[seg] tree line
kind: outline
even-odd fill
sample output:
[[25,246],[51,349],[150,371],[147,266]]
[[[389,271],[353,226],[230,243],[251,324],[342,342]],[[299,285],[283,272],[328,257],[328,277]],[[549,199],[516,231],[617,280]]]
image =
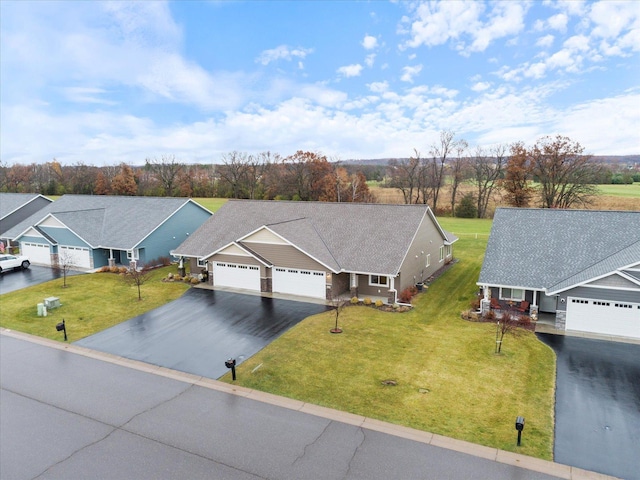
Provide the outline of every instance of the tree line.
[[[382,186],[399,189],[405,204],[428,204],[436,213],[444,203],[454,216],[483,218],[487,216],[490,201],[500,194],[502,203],[517,207],[571,208],[588,205],[597,191],[595,185],[619,177],[587,154],[579,143],[561,135],[541,137],[532,147],[520,142],[471,149],[466,141],[450,131],[442,131],[424,157],[416,148],[410,158],[388,160],[385,165],[350,164],[313,152],[299,151],[285,158],[267,151],[255,155],[236,151],[224,154],[218,164],[187,164],[170,155],[145,160],[144,167],[124,164],[98,167],[80,163],[64,166],[55,160],[42,164],[6,166],[0,162],[0,192],[40,193],[46,195],[79,194],[200,197],[348,202],[376,202],[375,195],[370,191],[367,180],[382,181]],[[619,183],[629,183],[625,175]]]
[[145,166],[133,166],[123,163],[117,165],[97,167],[80,163],[64,166],[56,160],[42,164],[21,165],[17,164],[10,166],[0,164],[0,192],[39,193],[45,195],[79,194],[239,198],[244,199],[282,199],[308,201],[360,202],[375,202],[364,174],[352,166],[344,166],[338,161],[331,161],[325,156],[318,153],[301,151],[286,157],[266,152],[255,155],[234,151],[223,155],[220,164],[188,164],[178,161],[173,154],[145,160]]

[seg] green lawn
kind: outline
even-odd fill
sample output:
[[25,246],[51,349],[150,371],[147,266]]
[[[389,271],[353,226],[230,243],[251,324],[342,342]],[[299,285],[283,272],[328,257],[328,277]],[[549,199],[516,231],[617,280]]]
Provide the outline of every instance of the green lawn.
[[[238,383],[245,386],[494,447],[548,459],[552,458],[555,363],[553,352],[529,333],[506,338],[501,355],[494,355],[495,326],[489,324],[469,323],[460,319],[460,312],[468,308],[473,298],[491,221],[440,218],[441,226],[461,237],[454,247],[457,263],[416,299],[415,308],[408,313],[385,313],[366,307],[347,307],[339,319],[344,333],[337,335],[328,333],[334,322],[331,312],[309,317],[253,357],[238,366]],[[75,341],[178,298],[189,287],[183,283],[164,283],[159,280],[176,267],[172,266],[154,271],[154,277],[142,286],[143,301],[138,301],[136,289],[123,283],[117,274],[100,273],[69,277],[66,288],[57,280],[0,296],[0,326],[58,340],[63,338],[54,326],[65,318],[70,341]],[[38,317],[36,305],[49,296],[58,296],[64,305],[46,317]],[[525,416],[527,422],[522,447],[516,448],[514,422],[517,415]],[[218,199],[198,199],[207,209],[216,210],[225,201]],[[395,380],[398,386],[383,386],[382,380]]]
[[223,204],[227,202],[228,199],[224,198],[208,198],[202,197],[192,199],[209,210],[215,213]]
[[640,183],[636,182],[629,185],[613,185],[615,184],[598,185],[598,189],[601,194],[609,196],[621,197],[638,198],[640,201]]
[[[175,265],[154,270],[148,281],[141,287],[142,301],[138,300],[137,288],[124,283],[119,275],[108,273],[98,273],[67,277],[67,288],[63,287],[63,279],[58,279],[17,291],[0,295],[0,326],[52,339],[62,340],[62,335],[55,330],[55,325],[65,319],[69,341],[75,341],[158,307],[179,297],[190,287],[183,282],[169,283],[160,282],[170,272],[176,272]],[[61,308],[48,311],[48,317],[37,317],[37,304],[51,296],[59,297],[62,304]]]
[[[459,261],[425,292],[417,297],[413,311],[406,313],[385,313],[364,306],[346,307],[338,322],[345,332],[338,335],[328,333],[335,319],[331,312],[314,316],[303,321],[261,351],[238,366],[238,384],[256,389],[485,445],[552,460],[555,372],[555,355],[530,332],[506,338],[501,355],[494,355],[495,325],[472,323],[460,319],[460,312],[467,308],[477,289],[477,280],[486,244],[486,237],[463,236],[456,244],[455,251]],[[487,233],[491,223],[473,222],[468,228],[457,219],[442,219],[443,228],[455,231],[457,226],[469,233]],[[514,422],[517,415],[525,416],[527,424],[522,447],[516,448]],[[395,380],[398,386],[384,386],[383,380]],[[230,374],[222,379],[231,383]]]

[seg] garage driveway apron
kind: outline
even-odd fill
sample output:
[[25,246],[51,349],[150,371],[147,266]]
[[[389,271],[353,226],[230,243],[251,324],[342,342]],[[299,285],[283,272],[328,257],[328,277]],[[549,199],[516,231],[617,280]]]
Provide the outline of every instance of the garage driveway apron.
[[541,340],[552,347],[557,356],[557,379],[556,384],[554,461],[630,480],[640,480],[640,345],[559,335],[537,334]]
[[[24,288],[42,283],[62,277],[62,273],[58,270],[50,267],[46,267],[31,265],[29,269],[23,270],[7,271],[0,274],[0,294],[12,292]],[[84,272],[76,271],[68,271],[67,277],[81,274]]]
[[223,361],[234,357],[238,364],[254,354],[291,327],[308,316],[325,311],[328,307],[324,305],[284,300],[230,292],[191,288],[180,299],[74,343],[85,347],[148,363],[210,378],[218,378],[228,372]]

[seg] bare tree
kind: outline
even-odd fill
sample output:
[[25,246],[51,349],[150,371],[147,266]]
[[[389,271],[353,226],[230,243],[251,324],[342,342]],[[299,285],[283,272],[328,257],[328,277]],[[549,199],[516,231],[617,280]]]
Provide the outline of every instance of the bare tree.
[[162,155],[159,161],[156,157],[152,160],[147,158],[145,161],[145,169],[149,170],[156,175],[162,185],[164,191],[164,195],[169,196],[174,196],[175,190],[180,172],[184,169],[184,164],[177,161],[176,160],[174,155]]
[[67,287],[66,281],[68,272],[76,265],[75,256],[66,249],[62,250],[58,253],[57,262],[54,267],[55,270],[62,274],[63,278],[63,288]]
[[223,165],[219,166],[218,171],[221,180],[228,189],[230,193],[231,198],[247,198],[247,171],[249,168],[249,159],[246,153],[234,151],[227,154],[223,155],[222,159]]
[[339,318],[342,312],[349,302],[346,300],[342,300],[337,298],[330,301],[333,307],[333,311],[335,318],[335,326],[329,331],[332,333],[342,333],[343,330],[339,327]]
[[501,178],[506,158],[506,146],[502,145],[498,145],[491,150],[488,154],[482,147],[477,147],[475,155],[471,158],[471,167],[473,171],[473,180],[476,186],[477,214],[478,218],[485,218],[489,201],[494,190],[498,185],[497,181]]
[[532,176],[531,171],[532,170],[527,150],[522,142],[516,142],[510,146],[510,154],[505,167],[505,176],[501,183],[501,185],[505,192],[505,201],[512,206],[521,208],[528,207],[533,193],[533,189],[530,185],[530,181]]
[[138,293],[138,300],[141,301],[142,300],[141,293],[141,286],[149,280],[151,275],[151,270],[146,266],[142,266],[142,268],[137,268],[132,265],[122,277],[124,282],[129,285],[136,286]]
[[[393,159],[388,162],[388,169],[391,180],[390,186],[401,190],[405,204],[418,203],[420,194],[420,182],[419,178],[420,174],[421,164],[420,152],[414,149],[414,155],[408,159]],[[414,200],[414,193],[416,196]]]
[[578,142],[574,142],[569,138],[558,135],[553,138],[547,136],[539,139],[530,152],[534,177],[538,179],[541,185],[542,206],[546,208],[569,208],[576,205],[586,205],[590,203],[591,197],[597,194],[596,180],[601,173],[602,167],[592,161],[592,157],[584,154],[584,149]]
[[455,209],[458,189],[465,177],[465,171],[468,164],[466,153],[468,148],[468,144],[465,139],[460,139],[455,146],[456,157],[451,160],[450,165],[451,187],[451,215],[455,218]]
[[430,154],[432,158],[430,175],[432,179],[431,186],[432,207],[434,212],[436,212],[440,189],[444,182],[445,166],[447,159],[456,147],[455,134],[450,131],[441,131],[438,142],[434,143],[431,147]]
[[496,346],[495,353],[497,354],[501,353],[502,346],[504,337],[507,334],[517,335],[518,331],[518,319],[512,315],[508,312],[504,312],[498,321],[496,328]]

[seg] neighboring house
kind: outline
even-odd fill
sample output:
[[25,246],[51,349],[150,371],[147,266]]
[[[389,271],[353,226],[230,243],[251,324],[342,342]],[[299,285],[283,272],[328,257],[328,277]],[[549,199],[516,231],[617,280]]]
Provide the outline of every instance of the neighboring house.
[[230,200],[174,251],[173,255],[190,258],[192,272],[207,269],[209,284],[262,292],[269,292],[326,299],[336,298],[343,294],[360,297],[382,297],[390,303],[396,303],[399,292],[428,278],[452,259],[452,244],[458,239],[442,229],[429,207],[422,205],[392,205],[340,203]]
[[640,211],[603,211],[501,208],[496,211],[478,284],[482,287],[484,295],[481,305],[484,312],[490,308],[490,298],[498,299],[503,308],[509,308],[508,302],[528,301],[531,315],[536,316],[539,312],[554,314],[556,328],[636,338],[640,338]]
[[39,194],[13,193],[0,193],[0,240],[5,246],[9,246],[10,240],[6,232],[24,220],[51,203],[51,199]]
[[79,269],[95,269],[103,266],[128,265],[132,262],[142,265],[154,262],[161,258],[170,256],[170,251],[180,244],[212,215],[210,211],[190,199],[180,198],[133,197],[81,195],[65,195],[9,230],[7,234],[11,239],[19,242],[22,254],[29,256],[32,263],[53,266],[65,262]]

